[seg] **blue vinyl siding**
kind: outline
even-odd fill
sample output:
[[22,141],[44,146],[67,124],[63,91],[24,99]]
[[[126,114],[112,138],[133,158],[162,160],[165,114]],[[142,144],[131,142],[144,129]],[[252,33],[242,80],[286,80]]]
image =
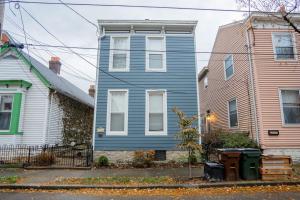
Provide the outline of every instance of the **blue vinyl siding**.
[[[95,150],[132,150],[143,149],[166,150],[171,150],[176,149],[176,143],[175,135],[178,131],[177,119],[176,115],[172,112],[172,108],[176,106],[184,111],[188,115],[193,115],[197,114],[197,93],[195,63],[195,53],[186,53],[186,51],[194,52],[194,37],[190,36],[185,37],[181,36],[166,36],[167,62],[167,72],[145,72],[145,36],[131,36],[130,72],[110,72],[115,76],[134,84],[139,85],[139,88],[119,81],[100,71],[98,85],[99,92],[98,93],[96,123],[96,128],[106,128],[107,100],[107,89],[129,89],[128,120],[128,136],[106,136],[105,134],[101,137],[95,132]],[[145,136],[145,101],[147,89],[167,89],[168,123],[168,136]],[[110,36],[106,36],[101,40],[100,63],[101,70],[108,71],[109,61]]]

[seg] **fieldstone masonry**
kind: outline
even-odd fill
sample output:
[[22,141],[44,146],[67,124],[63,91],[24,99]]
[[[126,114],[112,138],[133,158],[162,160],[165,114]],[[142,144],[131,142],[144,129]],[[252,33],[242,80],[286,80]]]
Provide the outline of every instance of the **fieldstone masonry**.
[[[94,154],[94,159],[96,160],[101,156],[106,156],[109,160],[110,163],[123,162],[129,162],[133,161],[134,153],[134,151],[95,151]],[[167,151],[166,153],[167,161],[177,161],[187,158],[188,154],[186,151]]]

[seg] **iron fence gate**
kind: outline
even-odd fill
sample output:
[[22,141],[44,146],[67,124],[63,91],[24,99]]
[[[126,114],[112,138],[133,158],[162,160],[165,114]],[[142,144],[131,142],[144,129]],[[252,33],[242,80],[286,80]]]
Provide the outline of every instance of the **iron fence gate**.
[[42,146],[25,146],[21,145],[17,146],[12,146],[9,145],[5,146],[0,146],[0,165],[20,165],[24,167],[57,167],[68,168],[89,167],[92,165],[93,159],[93,149],[91,145],[64,146],[50,146],[46,145]]

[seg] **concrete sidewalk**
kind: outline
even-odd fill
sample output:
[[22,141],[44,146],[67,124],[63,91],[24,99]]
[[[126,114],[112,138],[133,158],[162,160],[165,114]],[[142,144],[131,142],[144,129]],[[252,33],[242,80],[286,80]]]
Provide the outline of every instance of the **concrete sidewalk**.
[[[22,184],[41,184],[51,182],[58,178],[69,178],[73,177],[76,178],[99,177],[112,177],[116,176],[123,177],[149,177],[168,176],[174,178],[184,179],[188,178],[188,168],[185,167],[181,168],[157,168],[135,169],[137,168],[129,169],[109,169],[105,168],[101,169],[81,170],[59,169],[45,169],[39,170],[13,169],[0,169],[0,176],[19,176],[22,180]],[[197,168],[193,168],[192,172],[194,177],[203,177],[203,167],[199,167]]]

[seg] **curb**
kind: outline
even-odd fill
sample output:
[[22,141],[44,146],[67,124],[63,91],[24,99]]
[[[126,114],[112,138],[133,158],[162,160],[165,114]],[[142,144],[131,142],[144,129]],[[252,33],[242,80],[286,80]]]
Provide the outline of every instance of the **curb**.
[[275,182],[232,182],[220,183],[198,184],[186,184],[166,185],[162,185],[140,186],[110,186],[102,185],[104,186],[99,185],[95,186],[96,185],[35,185],[27,184],[29,185],[23,184],[0,184],[0,189],[27,189],[50,190],[61,190],[88,189],[176,189],[180,188],[191,189],[211,188],[232,187],[236,187],[259,186],[268,186],[291,185],[300,185],[300,181],[277,181]]

